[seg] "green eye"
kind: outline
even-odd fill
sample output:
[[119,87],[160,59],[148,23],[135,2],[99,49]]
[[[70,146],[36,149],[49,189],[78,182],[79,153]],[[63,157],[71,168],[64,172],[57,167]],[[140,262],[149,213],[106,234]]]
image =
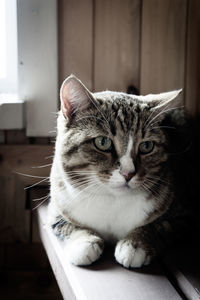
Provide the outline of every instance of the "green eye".
[[149,153],[153,150],[154,146],[154,142],[152,141],[145,141],[147,142],[142,142],[139,146],[139,150],[141,154],[145,154]]
[[94,139],[94,143],[97,149],[101,150],[102,151],[111,151],[112,147],[112,140],[110,138],[102,136],[98,137]]

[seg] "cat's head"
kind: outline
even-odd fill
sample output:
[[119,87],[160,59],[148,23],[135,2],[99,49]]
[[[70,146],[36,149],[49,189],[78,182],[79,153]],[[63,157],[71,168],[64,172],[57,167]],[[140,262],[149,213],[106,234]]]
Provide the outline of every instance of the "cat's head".
[[166,183],[165,176],[168,166],[168,138],[166,130],[173,130],[173,127],[169,121],[169,113],[180,108],[180,90],[160,94],[143,96],[135,96],[124,93],[107,91],[93,94],[74,76],[69,76],[62,85],[60,94],[61,102],[61,111],[58,120],[58,135],[57,142],[59,146],[63,170],[68,181],[77,189],[86,189],[90,186],[98,193],[102,193],[107,192],[120,195],[127,193],[131,193],[135,190],[142,189],[153,193],[155,189],[156,184]]

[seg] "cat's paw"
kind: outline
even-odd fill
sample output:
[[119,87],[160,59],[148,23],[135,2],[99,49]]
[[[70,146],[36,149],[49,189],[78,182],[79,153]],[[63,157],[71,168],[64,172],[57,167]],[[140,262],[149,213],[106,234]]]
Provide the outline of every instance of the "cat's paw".
[[132,267],[133,268],[138,268],[144,266],[142,265],[147,265],[150,263],[151,259],[149,255],[145,252],[145,250],[140,247],[134,247],[132,242],[128,240],[121,240],[117,243],[115,251],[115,257],[117,261],[125,267],[128,268]]
[[87,236],[85,237],[83,236],[76,239],[70,240],[69,238],[67,245],[66,244],[69,261],[73,264],[79,266],[89,265],[98,259],[101,255],[103,251],[103,241],[101,238],[91,235],[93,236]]

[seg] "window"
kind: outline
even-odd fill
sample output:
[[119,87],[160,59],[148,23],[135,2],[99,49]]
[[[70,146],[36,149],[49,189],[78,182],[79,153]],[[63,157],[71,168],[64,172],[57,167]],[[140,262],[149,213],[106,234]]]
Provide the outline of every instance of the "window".
[[[0,102],[4,105],[0,105],[0,120],[5,120],[0,123],[0,129],[12,129],[26,127],[27,136],[50,136],[55,135],[55,113],[58,105],[58,90],[57,35],[57,0],[0,0],[0,98]],[[2,97],[1,93],[18,94],[17,99],[12,97]],[[14,120],[18,127],[10,127],[10,120]],[[17,114],[16,105],[20,107],[20,114]],[[22,110],[24,110],[24,116],[25,124],[22,119]],[[26,102],[25,108],[22,101]]]
[[16,0],[0,0],[0,93],[17,93],[18,84],[17,83],[17,29]]

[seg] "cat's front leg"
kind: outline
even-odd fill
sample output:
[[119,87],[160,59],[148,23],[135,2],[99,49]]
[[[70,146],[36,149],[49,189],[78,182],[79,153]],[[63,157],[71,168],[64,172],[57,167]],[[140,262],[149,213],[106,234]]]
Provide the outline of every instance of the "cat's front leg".
[[115,257],[118,263],[122,264],[124,267],[129,268],[138,268],[143,266],[144,265],[148,265],[151,261],[152,257],[143,247],[139,246],[132,240],[127,238],[119,241],[116,246],[115,253]]
[[101,238],[89,231],[85,229],[82,229],[78,228],[73,231],[66,242],[66,248],[65,248],[69,258],[70,262],[75,265],[89,265],[95,261],[98,260],[101,255],[103,251],[104,246],[104,242]]
[[65,249],[64,249],[71,263],[75,265],[89,265],[98,259],[101,255],[103,251],[104,245],[104,241],[99,237],[91,231],[78,227],[58,216],[56,222],[51,225],[54,232],[57,236],[64,240]]
[[[139,227],[132,232],[125,238],[117,243],[115,250],[115,257],[118,262],[127,268],[139,268],[145,265],[148,265],[152,260],[154,258],[160,253],[165,246],[165,243],[161,237],[165,231],[161,226],[155,225],[147,225],[143,227]],[[160,236],[160,229],[163,232]]]

